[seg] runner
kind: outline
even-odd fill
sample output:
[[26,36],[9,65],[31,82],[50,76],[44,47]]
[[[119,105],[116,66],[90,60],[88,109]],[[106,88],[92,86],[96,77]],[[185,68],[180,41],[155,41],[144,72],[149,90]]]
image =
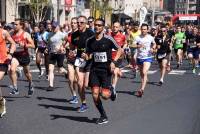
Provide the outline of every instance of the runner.
[[[105,99],[108,99],[111,95],[110,89],[112,73],[114,70],[116,61],[117,61],[120,56],[122,51],[120,47],[116,43],[113,38],[109,36],[104,34],[104,31],[103,33],[105,23],[104,20],[100,19],[96,19],[95,22],[95,36],[91,37],[87,42],[87,49],[86,53],[82,53],[82,57],[88,60],[92,60],[91,70],[90,75],[90,85],[92,89],[93,100],[94,100],[95,105],[99,112],[101,116],[100,117],[96,122],[97,124],[101,124],[108,123],[108,118],[104,109],[102,103],[100,96]],[[116,49],[117,53],[113,61],[112,60],[112,49]]]
[[[2,28],[1,23],[0,21],[0,81],[2,80],[4,76],[8,69],[8,67],[10,63],[14,52],[16,48],[15,43],[8,32]],[[6,113],[6,100],[2,97],[2,93],[1,86],[0,87],[0,117],[3,117]],[[7,50],[6,43],[7,40],[10,44],[9,50]]]
[[147,78],[147,74],[150,68],[151,64],[152,60],[153,62],[153,57],[152,57],[154,52],[156,48],[156,45],[154,39],[151,35],[148,34],[148,27],[150,27],[146,24],[142,24],[141,27],[141,35],[137,36],[135,40],[135,42],[137,45],[137,63],[139,68],[141,79],[141,85],[139,89],[139,90],[136,91],[135,94],[137,97],[142,97],[144,92],[145,86],[146,88]]
[[200,57],[199,59],[200,49],[200,36],[198,34],[198,28],[196,27],[194,27],[192,33],[189,35],[188,36],[187,42],[188,46],[188,57],[190,61],[191,59],[192,63],[192,71],[195,75],[196,74],[196,70],[199,66],[199,61]]
[[45,30],[44,24],[42,23],[41,22],[39,26],[40,32],[38,34],[37,38],[37,42],[36,57],[36,64],[39,70],[39,74],[38,77],[41,78],[44,72],[41,68],[42,58],[44,55],[44,61],[46,72],[46,78],[47,78],[49,70],[48,67],[49,66],[48,61],[48,53],[47,46],[48,36],[48,32],[46,31]]
[[67,38],[67,36],[65,36],[65,34],[60,31],[60,27],[58,23],[57,22],[53,22],[52,25],[52,32],[49,33],[47,47],[48,45],[49,60],[48,58],[49,66],[49,72],[48,76],[49,84],[49,89],[48,87],[47,91],[53,91],[54,89],[54,69],[56,64],[56,62],[58,67],[59,73],[62,73],[67,74],[67,72],[63,67],[63,63],[65,56],[66,51],[65,50],[65,46]]
[[177,26],[177,30],[176,28],[177,31],[173,38],[174,50],[176,54],[177,62],[177,69],[179,68],[182,62],[183,56],[183,43],[185,43],[186,39],[185,33],[182,33],[181,30],[181,26]]
[[19,92],[17,86],[17,81],[16,70],[19,65],[23,67],[23,70],[26,77],[29,83],[29,87],[28,94],[29,96],[33,94],[34,90],[32,79],[32,76],[30,72],[30,65],[29,67],[30,59],[30,55],[28,51],[28,48],[30,48],[34,49],[35,47],[34,42],[31,37],[31,35],[23,30],[24,26],[24,22],[22,20],[18,19],[16,19],[14,24],[15,26],[15,31],[12,37],[16,44],[16,50],[13,55],[12,62],[11,60],[10,76],[12,84],[12,91],[9,93],[13,95],[19,94]]
[[162,33],[157,35],[155,38],[155,40],[157,47],[157,52],[156,57],[159,64],[161,75],[159,83],[160,87],[163,84],[164,80],[164,78],[166,70],[169,57],[169,55],[171,51],[171,39],[167,33],[167,29],[164,27],[162,27],[161,30]]
[[[120,32],[120,28],[121,26],[119,22],[114,22],[113,25],[113,29],[111,35],[115,40],[120,47],[124,49],[123,50],[127,47],[127,43],[126,36],[124,35]],[[116,88],[115,90],[119,77],[122,76],[122,72],[121,72],[120,68],[122,65],[123,61],[123,57],[120,57],[120,58],[117,62],[116,66],[113,73],[112,82],[112,87],[115,92],[114,97],[111,98],[114,98],[113,101],[115,100],[117,95],[116,92]],[[117,52],[114,48],[112,51],[112,59],[115,59],[115,57],[117,53]]]
[[71,19],[71,26],[72,30],[68,35],[68,40],[69,46],[67,52],[67,64],[68,74],[69,84],[70,90],[72,94],[72,98],[69,101],[69,103],[73,104],[77,104],[78,102],[78,98],[76,94],[77,82],[76,76],[74,62],[75,64],[76,55],[77,47],[76,49],[73,45],[72,47],[71,38],[72,34],[78,30],[78,26],[77,23],[78,19],[79,18],[75,17]]
[[78,31],[74,32],[72,35],[72,44],[77,47],[77,53],[75,63],[76,68],[76,72],[78,76],[78,85],[79,93],[81,101],[82,104],[78,110],[78,112],[85,112],[88,108],[86,104],[85,93],[85,88],[88,87],[89,75],[90,67],[90,63],[85,61],[81,58],[81,54],[87,50],[85,50],[86,46],[86,40],[90,37],[94,35],[94,34],[91,30],[86,28],[87,20],[88,19],[84,16],[79,16],[78,19]]
[[134,78],[136,77],[137,65],[136,61],[137,51],[136,53],[137,48],[137,44],[135,44],[135,38],[141,34],[141,31],[139,29],[139,25],[136,21],[134,24],[133,22],[133,28],[129,38],[129,45],[131,53],[131,63],[133,68]]

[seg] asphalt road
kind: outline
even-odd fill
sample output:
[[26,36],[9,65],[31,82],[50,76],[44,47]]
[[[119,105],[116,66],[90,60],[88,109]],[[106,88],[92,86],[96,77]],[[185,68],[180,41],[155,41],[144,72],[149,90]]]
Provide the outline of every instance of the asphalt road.
[[33,77],[35,85],[35,93],[31,98],[27,98],[28,84],[23,78],[19,79],[18,85],[21,94],[14,96],[9,95],[10,90],[7,86],[11,83],[7,75],[1,83],[4,95],[7,101],[7,113],[5,117],[0,119],[0,134],[200,134],[200,76],[192,74],[190,69],[188,71],[188,64],[186,64],[179,70],[173,70],[174,73],[168,74],[165,79],[163,86],[158,86],[157,83],[159,79],[159,71],[156,65],[152,65],[147,86],[143,98],[138,98],[133,95],[134,91],[139,87],[140,81],[139,77],[132,79],[131,71],[124,69],[125,77],[121,78],[117,86],[118,97],[115,102],[108,100],[102,102],[109,118],[109,124],[100,125],[94,124],[99,115],[92,101],[91,92],[87,90],[86,95],[89,108],[87,112],[83,113],[77,113],[76,111],[80,104],[70,105],[67,100],[71,97],[67,81],[62,75],[56,74],[55,81],[55,91],[51,92],[47,92],[48,83],[44,78],[38,79],[35,69],[35,65],[31,67],[33,72]]

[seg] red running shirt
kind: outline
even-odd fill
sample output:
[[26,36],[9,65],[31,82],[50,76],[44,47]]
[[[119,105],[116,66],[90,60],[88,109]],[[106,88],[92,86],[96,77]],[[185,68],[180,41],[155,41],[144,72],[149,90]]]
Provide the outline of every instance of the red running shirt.
[[[111,35],[115,40],[120,47],[122,48],[124,45],[126,40],[126,36],[124,35],[120,32],[116,33],[118,34],[111,33]],[[116,50],[112,50],[112,61],[114,59],[117,53]]]
[[[12,37],[16,44],[16,52],[15,50],[14,55],[20,56],[24,56],[27,55],[25,56],[29,55],[28,50],[26,47],[26,44],[28,44],[28,42],[26,38],[25,37],[25,32],[22,32],[20,35],[14,34]],[[19,44],[24,44],[24,46],[20,46]]]

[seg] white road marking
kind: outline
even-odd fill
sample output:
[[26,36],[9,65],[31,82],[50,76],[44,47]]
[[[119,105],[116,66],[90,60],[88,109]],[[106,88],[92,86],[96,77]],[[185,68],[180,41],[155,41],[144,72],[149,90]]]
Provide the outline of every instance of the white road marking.
[[184,75],[186,72],[186,70],[173,70],[171,71],[167,74],[180,75]]

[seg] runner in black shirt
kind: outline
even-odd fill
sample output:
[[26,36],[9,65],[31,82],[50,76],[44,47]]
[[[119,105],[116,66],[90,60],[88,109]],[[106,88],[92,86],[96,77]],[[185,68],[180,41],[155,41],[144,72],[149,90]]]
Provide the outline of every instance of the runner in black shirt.
[[197,27],[194,27],[192,33],[193,34],[188,35],[187,43],[188,45],[188,58],[192,61],[193,69],[192,71],[195,75],[196,71],[196,67],[197,69],[199,65],[199,61],[200,47],[200,37],[197,33],[198,31]]
[[78,31],[74,32],[72,35],[72,45],[76,46],[77,50],[76,60],[75,60],[76,72],[78,75],[78,83],[79,93],[81,100],[82,104],[79,109],[78,112],[85,112],[87,109],[86,101],[85,96],[85,87],[89,86],[88,85],[89,75],[90,67],[90,63],[83,60],[85,59],[81,58],[81,54],[87,50],[85,50],[86,44],[86,40],[90,37],[94,35],[94,33],[90,30],[86,28],[87,20],[88,19],[84,16],[79,16],[78,21]]
[[155,41],[157,46],[157,52],[156,57],[159,64],[159,66],[161,70],[161,77],[159,83],[159,85],[162,85],[163,84],[163,80],[165,75],[167,65],[169,58],[169,57],[171,50],[172,46],[171,45],[171,39],[169,35],[167,33],[167,29],[164,27],[162,27],[161,30],[162,33],[155,37]]
[[[122,51],[120,47],[118,46],[113,38],[104,34],[103,29],[104,31],[104,22],[102,19],[99,19],[95,20],[95,32],[96,30],[95,36],[91,37],[87,42],[87,49],[86,53],[88,54],[83,53],[82,55],[85,59],[90,60],[92,61],[90,75],[90,85],[92,88],[92,93],[94,102],[97,108],[101,115],[101,116],[97,121],[96,123],[99,124],[107,123],[108,121],[107,116],[102,105],[101,98],[100,100],[100,96],[101,94],[102,98],[106,99],[110,98],[111,94],[113,94],[113,91],[110,92],[111,82],[112,71],[114,71],[116,62],[119,58],[121,55]],[[112,49],[116,49],[117,50],[117,54],[114,60],[112,62],[112,57],[111,52],[112,54]]]

